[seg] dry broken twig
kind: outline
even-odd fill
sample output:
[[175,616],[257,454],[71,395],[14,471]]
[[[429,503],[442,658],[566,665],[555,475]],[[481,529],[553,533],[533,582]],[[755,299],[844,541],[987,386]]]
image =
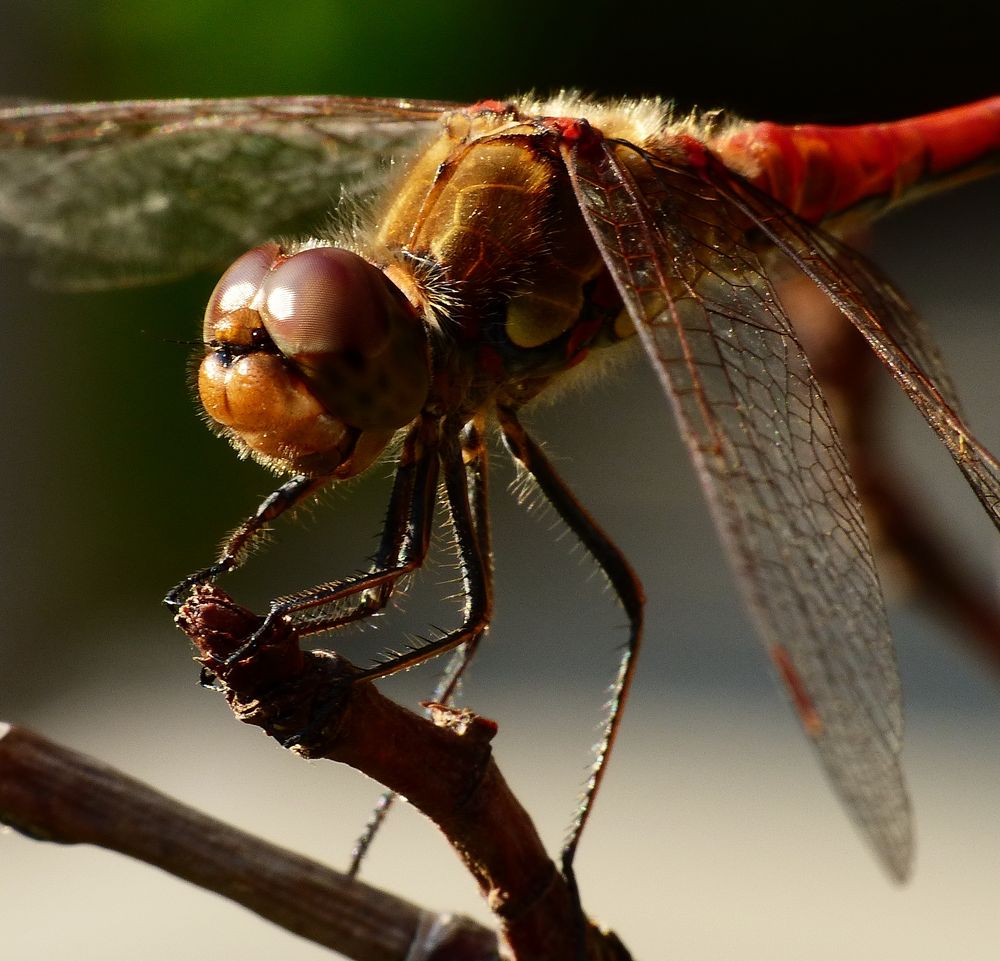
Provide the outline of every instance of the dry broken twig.
[[496,934],[467,918],[430,912],[303,857],[238,830],[194,810],[107,765],[56,744],[24,728],[0,725],[0,820],[32,838],[64,844],[88,843],[113,850],[150,864],[232,900],[280,926],[359,961],[497,961]]
[[[579,914],[564,880],[547,855],[526,812],[511,793],[492,758],[490,744],[496,725],[469,712],[433,705],[430,719],[411,713],[380,694],[371,684],[352,682],[357,669],[333,653],[301,651],[294,630],[282,624],[250,658],[227,668],[222,662],[261,621],[214,587],[198,589],[177,619],[223,687],[235,714],[304,756],[329,758],[353,765],[403,795],[437,823],[477,881],[498,921],[505,949],[515,961],[575,961],[579,956]],[[496,934],[467,918],[431,912],[217,821],[100,762],[53,743],[23,728],[0,724],[0,821],[31,837],[63,844],[89,843],[134,857],[235,901],[288,930],[359,961],[495,961],[500,955]],[[629,961],[629,954],[615,935],[585,924],[586,961]]]
[[[414,714],[382,695],[371,683],[354,681],[358,669],[336,654],[324,651],[302,651],[290,623],[279,624],[248,659],[226,666],[225,661],[259,626],[263,619],[238,606],[219,589],[209,586],[197,589],[178,615],[178,623],[200,649],[202,664],[217,677],[237,718],[257,726],[302,756],[346,762],[401,795],[438,825],[476,880],[498,922],[507,949],[516,961],[575,961],[579,956],[579,912],[564,880],[545,851],[532,822],[507,785],[493,759],[490,744],[497,725],[466,711],[432,704],[430,719]],[[630,956],[615,936],[587,923],[585,936],[587,961],[625,961]]]

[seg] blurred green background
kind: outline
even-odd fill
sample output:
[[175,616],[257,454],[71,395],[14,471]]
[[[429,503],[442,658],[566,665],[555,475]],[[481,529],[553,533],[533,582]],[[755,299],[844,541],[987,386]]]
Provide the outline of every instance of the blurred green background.
[[[1000,856],[995,814],[1000,797],[997,689],[945,628],[909,601],[893,609],[911,718],[907,749],[920,835],[916,879],[900,892],[883,880],[832,799],[749,631],[669,413],[648,370],[639,367],[531,418],[570,482],[631,556],[650,594],[650,627],[633,708],[579,864],[586,903],[643,958],[993,959],[1000,932],[992,898]],[[210,436],[196,416],[185,374],[212,275],[156,289],[59,297],[27,288],[16,265],[0,262],[2,453],[0,715],[91,752],[206,810],[340,866],[376,792],[351,772],[301,764],[232,722],[220,700],[197,688],[185,643],[158,602],[167,587],[211,556],[217,542],[275,482]],[[992,4],[952,3],[925,20],[889,1],[818,6],[511,2],[495,7],[447,2],[359,4],[342,2],[0,3],[0,95],[52,100],[313,93],[431,97],[460,101],[572,87],[603,96],[666,94],[686,108],[723,106],[752,118],[860,123],[928,111],[997,92]],[[504,493],[511,474],[498,455],[495,491],[499,610],[491,639],[466,693],[471,706],[501,721],[500,759],[555,852],[583,777],[622,622],[586,563],[544,518],[526,517]],[[104,852],[53,850],[9,834],[0,836],[0,957],[44,961],[211,955],[215,959],[327,956],[228,905]],[[874,253],[938,331],[981,439],[1000,449],[996,396],[1000,192],[985,183],[899,214],[875,230]],[[255,599],[357,568],[373,547],[389,483],[382,467],[255,559],[238,591]],[[890,404],[892,450],[988,586],[997,537],[930,434],[901,403]],[[372,856],[370,878],[422,901],[434,876],[434,907],[481,912],[471,885],[431,830],[405,811],[395,818]],[[425,628],[453,574],[442,551],[400,616],[387,617],[382,634]],[[433,683],[428,673],[394,684],[401,698],[416,701]],[[378,646],[379,636],[361,634],[359,651]]]

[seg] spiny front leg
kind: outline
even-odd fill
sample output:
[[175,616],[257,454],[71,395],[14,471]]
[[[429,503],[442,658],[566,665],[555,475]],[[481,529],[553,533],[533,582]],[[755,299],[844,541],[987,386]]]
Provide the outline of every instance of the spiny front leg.
[[225,541],[216,560],[211,564],[186,577],[168,592],[163,602],[176,613],[191,590],[197,586],[205,584],[241,566],[256,540],[270,523],[314,494],[329,481],[329,477],[316,478],[305,475],[297,475],[269,495],[259,506]]
[[[270,606],[268,618],[294,617],[300,636],[332,630],[350,622],[368,617],[384,608],[401,579],[422,566],[428,551],[436,503],[439,468],[440,427],[437,419],[423,414],[407,433],[400,453],[379,547],[367,573],[321,584],[300,592],[275,599]],[[332,611],[324,609],[350,598],[355,601],[351,606]],[[319,614],[300,614],[319,608]]]
[[[226,661],[231,664],[251,655],[276,624],[286,619],[294,619],[299,636],[331,630],[372,614],[385,606],[398,582],[423,564],[428,548],[435,504],[439,457],[439,427],[435,418],[422,416],[408,433],[403,445],[379,550],[369,571],[352,577],[324,583],[273,601],[261,625]],[[317,609],[319,614],[297,616],[301,613]],[[337,605],[353,600],[346,608]]]
[[381,663],[360,673],[357,680],[372,680],[406,670],[466,643],[476,644],[489,626],[493,610],[493,592],[489,529],[486,513],[486,453],[480,430],[450,418],[444,422],[441,435],[440,457],[447,503],[452,522],[463,582],[465,602],[461,625],[437,639],[410,650],[390,653]]

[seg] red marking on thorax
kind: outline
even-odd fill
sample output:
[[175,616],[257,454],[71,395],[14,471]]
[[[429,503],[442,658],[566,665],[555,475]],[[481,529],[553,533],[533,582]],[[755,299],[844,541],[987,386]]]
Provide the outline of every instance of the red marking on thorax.
[[690,135],[680,134],[670,140],[670,146],[682,152],[686,161],[695,168],[702,169],[707,165],[707,150],[705,144]]
[[479,371],[486,374],[492,379],[498,382],[504,379],[506,372],[501,356],[494,348],[482,344],[477,353],[476,366]]
[[563,143],[578,150],[585,151],[592,149],[603,141],[603,134],[595,128],[585,118],[563,117],[544,117],[540,121],[545,129],[558,136]]

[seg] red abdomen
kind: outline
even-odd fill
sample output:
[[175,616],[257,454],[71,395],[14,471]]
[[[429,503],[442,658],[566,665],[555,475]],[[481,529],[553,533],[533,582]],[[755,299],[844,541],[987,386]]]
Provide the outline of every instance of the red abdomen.
[[1000,165],[1000,96],[907,120],[847,127],[808,125],[786,126],[764,122],[737,128],[710,145],[728,165],[744,173],[749,168],[748,179],[803,218],[813,223],[844,211],[863,201],[881,198],[891,204],[915,186],[929,185],[936,179],[960,174],[991,158]]

